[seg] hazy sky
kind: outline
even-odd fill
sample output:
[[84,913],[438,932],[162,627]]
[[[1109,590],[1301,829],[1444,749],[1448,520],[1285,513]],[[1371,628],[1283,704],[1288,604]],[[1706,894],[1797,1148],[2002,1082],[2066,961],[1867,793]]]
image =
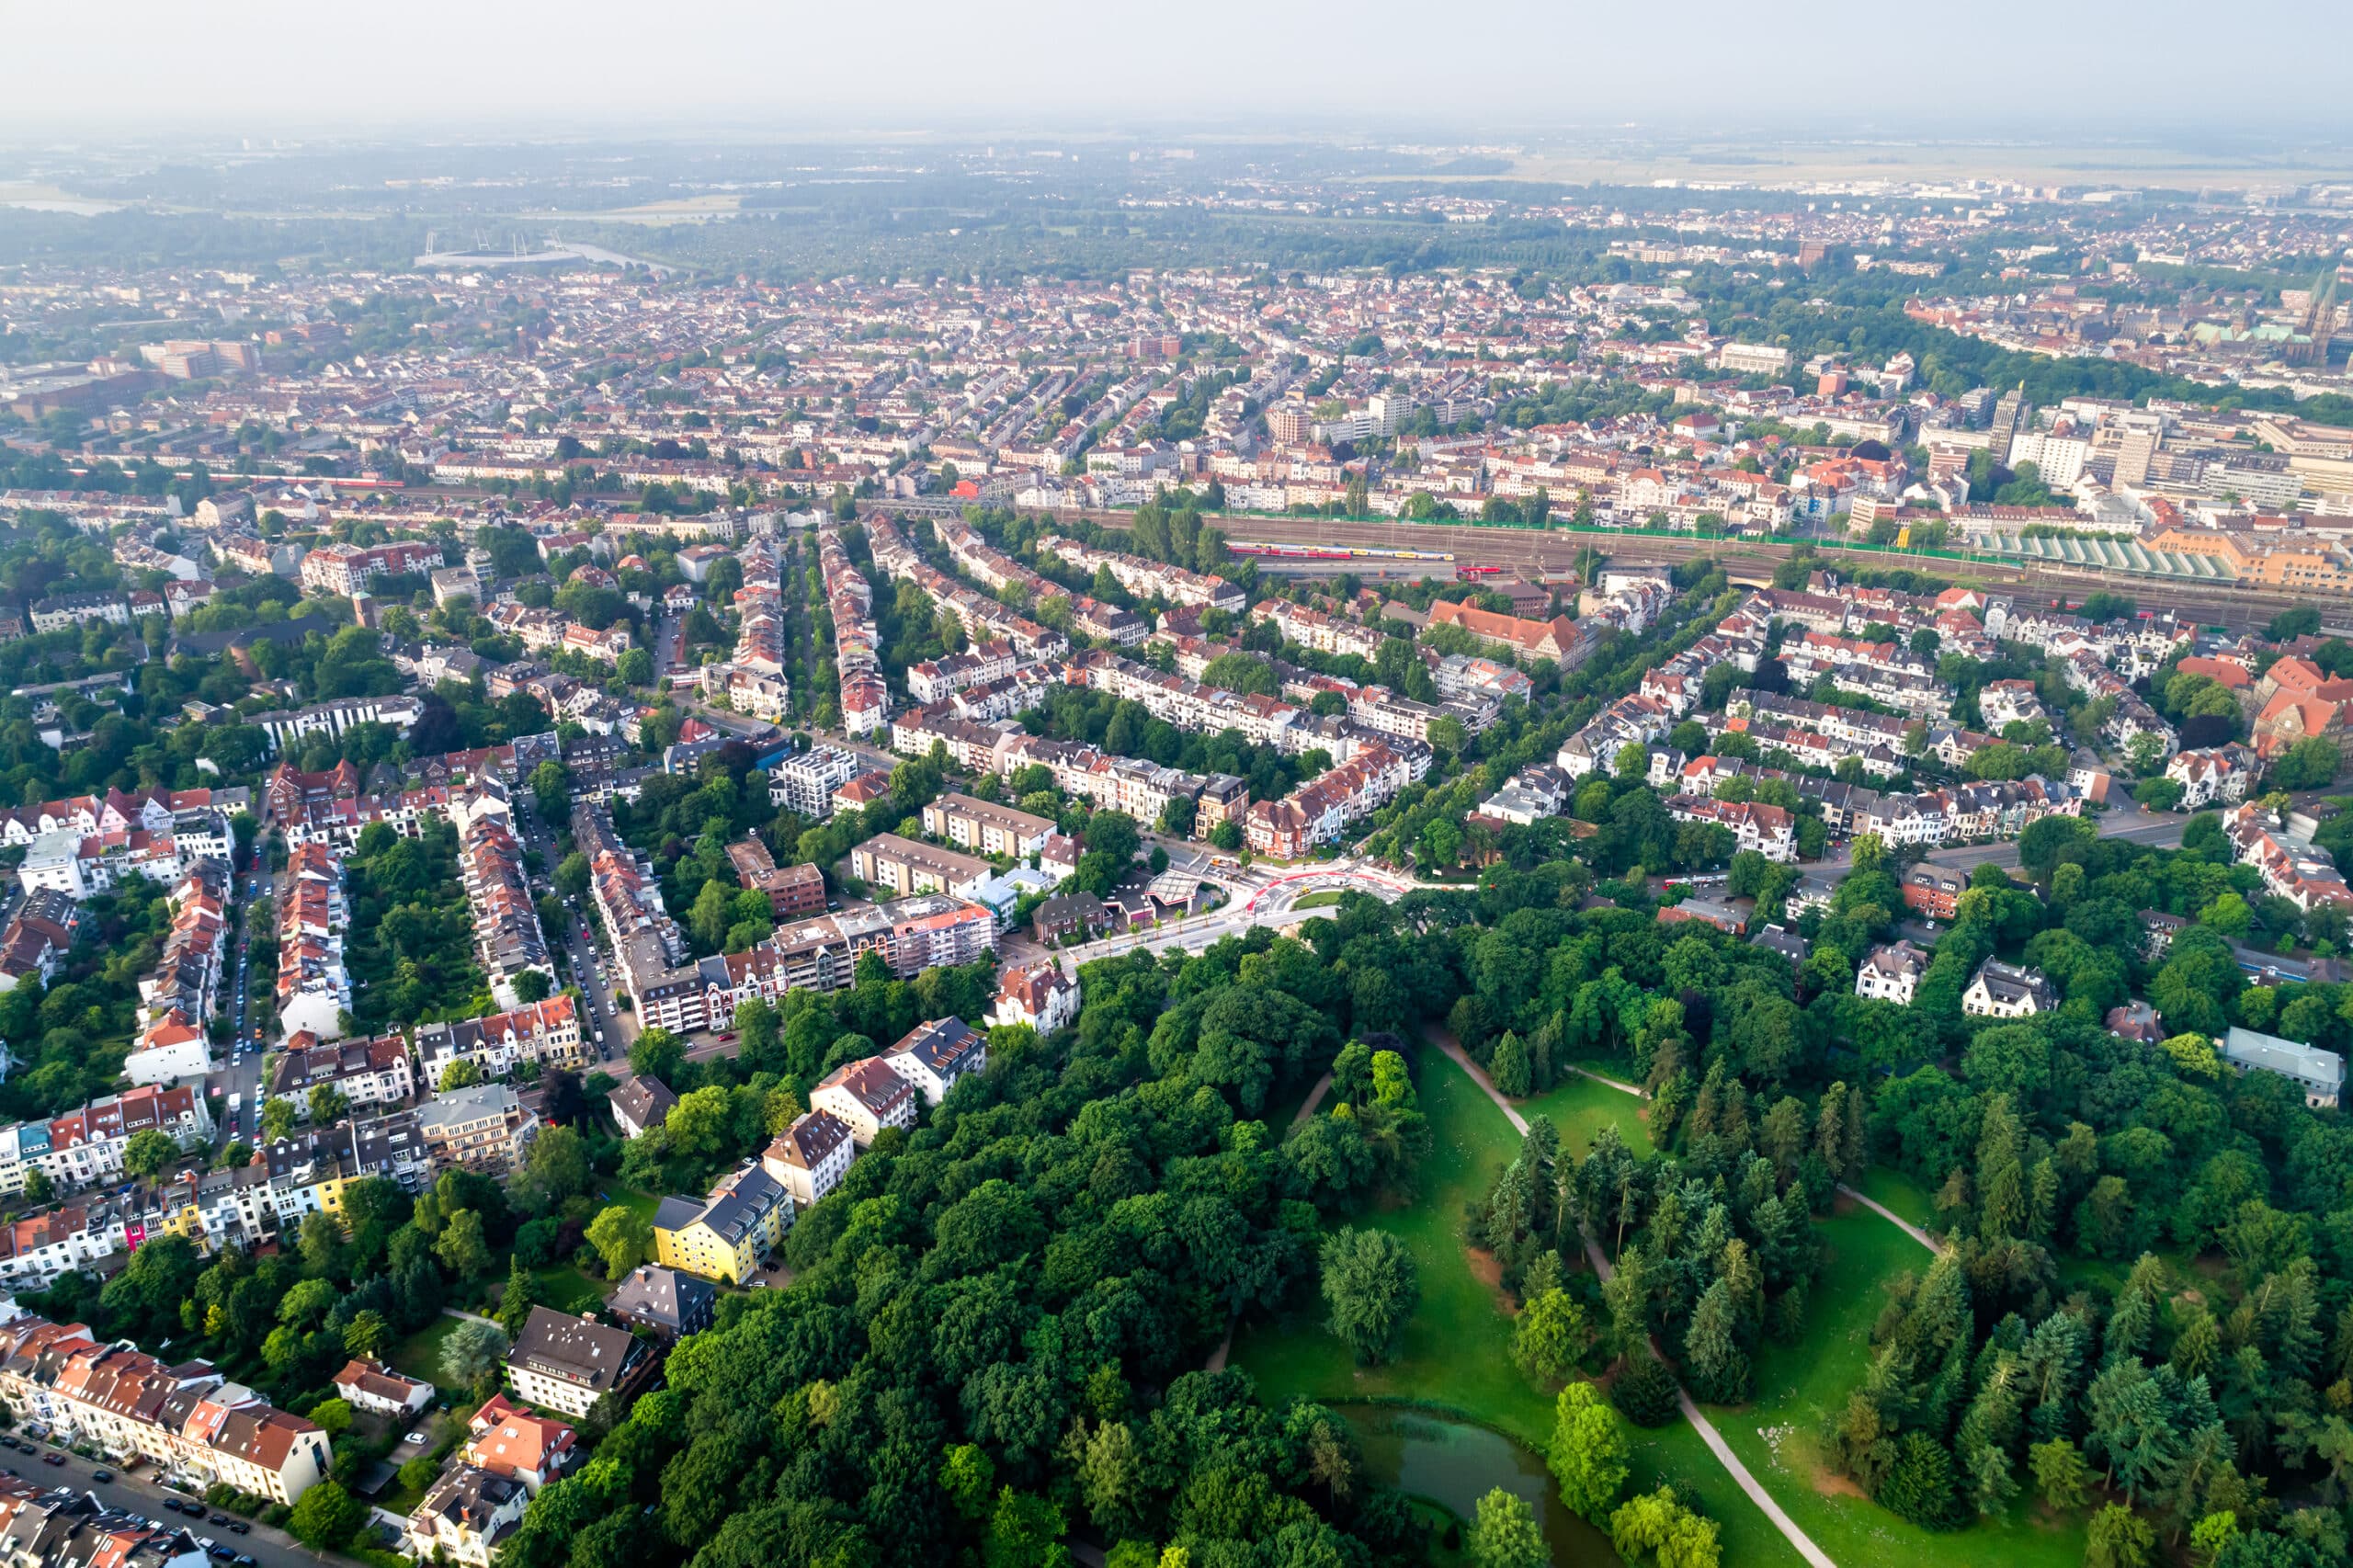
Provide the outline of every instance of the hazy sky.
[[14,1],[0,7],[0,128],[85,139],[178,124],[227,131],[539,129],[566,134],[725,125],[780,132],[1073,123],[1151,126],[1212,120],[1268,131],[1309,118],[1369,131],[1737,119],[1997,130],[2027,121],[2137,130],[2175,123],[2353,139],[2353,32],[2341,0],[2241,0],[2226,7],[2159,0],[2126,6],[1990,0],[1918,9],[1836,0],[1807,6],[1557,0],[1131,3],[943,0],[628,1],[410,0],[369,6],[306,0],[126,0],[89,6]]

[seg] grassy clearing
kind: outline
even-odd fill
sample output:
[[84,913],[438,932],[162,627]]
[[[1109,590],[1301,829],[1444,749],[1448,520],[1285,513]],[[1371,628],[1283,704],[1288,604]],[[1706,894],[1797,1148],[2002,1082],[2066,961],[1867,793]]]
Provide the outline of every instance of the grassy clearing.
[[1319,890],[1303,895],[1292,902],[1291,908],[1295,910],[1336,906],[1341,903],[1344,895],[1340,890]]
[[462,1320],[444,1315],[424,1329],[404,1340],[392,1349],[389,1361],[394,1369],[409,1377],[437,1384],[441,1375],[440,1361],[442,1345]]
[[1883,1219],[1852,1203],[1816,1226],[1828,1252],[1828,1263],[1810,1303],[1809,1332],[1795,1346],[1767,1346],[1758,1354],[1756,1400],[1745,1409],[1711,1409],[1711,1416],[1728,1443],[1816,1544],[1841,1564],[1904,1563],[1913,1568],[1961,1568],[1994,1561],[2007,1568],[2073,1568],[2084,1559],[2083,1521],[2052,1519],[2023,1502],[2008,1516],[1956,1534],[1933,1534],[1906,1523],[1861,1495],[1822,1463],[1822,1435],[1862,1375],[1870,1356],[1870,1332],[1885,1300],[1883,1283],[1906,1270],[1919,1272],[1930,1260],[1926,1249]]
[[[1381,1368],[1360,1368],[1324,1326],[1320,1303],[1305,1301],[1275,1322],[1250,1322],[1237,1333],[1230,1364],[1249,1370],[1270,1403],[1296,1396],[1325,1401],[1405,1399],[1449,1409],[1542,1451],[1550,1437],[1553,1401],[1528,1382],[1508,1361],[1511,1324],[1503,1295],[1467,1243],[1465,1210],[1517,1152],[1519,1135],[1468,1076],[1435,1050],[1424,1053],[1419,1092],[1434,1137],[1416,1200],[1361,1219],[1401,1237],[1416,1258],[1422,1298],[1396,1360]],[[1727,1563],[1795,1565],[1802,1560],[1709,1452],[1694,1429],[1679,1421],[1662,1430],[1635,1433],[1634,1487],[1644,1491],[1665,1483],[1721,1523]],[[1606,1086],[1574,1078],[1523,1108],[1523,1115],[1551,1115],[1563,1125],[1564,1145],[1582,1151],[1606,1119],[1617,1122],[1633,1149],[1650,1147],[1635,1100]]]
[[1626,1145],[1638,1158],[1650,1153],[1653,1146],[1644,1118],[1646,1103],[1619,1090],[1577,1074],[1564,1075],[1550,1091],[1518,1103],[1518,1109],[1532,1122],[1540,1118],[1552,1120],[1560,1130],[1564,1158],[1579,1160],[1591,1147],[1603,1125],[1615,1126]]
[[1932,1195],[1909,1176],[1890,1167],[1874,1165],[1868,1168],[1861,1178],[1853,1184],[1858,1189],[1909,1222],[1934,1231],[1939,1228]]

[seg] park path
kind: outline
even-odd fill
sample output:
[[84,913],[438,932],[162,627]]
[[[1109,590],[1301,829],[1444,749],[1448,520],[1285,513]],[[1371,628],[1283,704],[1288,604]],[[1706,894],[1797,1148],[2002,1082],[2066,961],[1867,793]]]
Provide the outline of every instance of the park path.
[[[1319,1078],[1289,1126],[1294,1129],[1303,1125],[1312,1118],[1333,1086],[1333,1075],[1328,1071]],[[1213,1373],[1224,1370],[1229,1361],[1238,1318],[1229,1322],[1228,1332],[1204,1362],[1205,1369]]]
[[1333,1085],[1333,1074],[1327,1071],[1321,1076],[1294,1117],[1291,1127],[1295,1129],[1308,1123]]
[[1895,1225],[1933,1254],[1942,1253],[1942,1244],[1931,1233],[1900,1217],[1881,1203],[1842,1181],[1837,1186],[1837,1190]]
[[[1847,1183],[1837,1183],[1837,1190],[1893,1224],[1932,1254],[1940,1253],[1943,1245],[1933,1233],[1896,1214],[1884,1205]],[[1646,1097],[1640,1087],[1579,1066],[1572,1066],[1569,1070],[1593,1081],[1638,1098]]]
[[483,1315],[445,1305],[441,1310],[441,1314],[463,1321],[487,1324],[499,1327],[495,1320]]
[[[1677,1398],[1680,1411],[1733,1480],[1812,1568],[1837,1568],[1834,1561],[1813,1541],[1753,1474],[1677,1381]],[[1503,1112],[1514,1127],[1525,1136],[1529,1123],[1470,1057],[1450,1031],[1432,1028],[1427,1033],[1443,1052],[1458,1064]],[[1579,1226],[1587,1258],[1600,1278],[1607,1282],[1615,1271],[1598,1246]],[[1631,1088],[1602,1078],[1619,1088]]]

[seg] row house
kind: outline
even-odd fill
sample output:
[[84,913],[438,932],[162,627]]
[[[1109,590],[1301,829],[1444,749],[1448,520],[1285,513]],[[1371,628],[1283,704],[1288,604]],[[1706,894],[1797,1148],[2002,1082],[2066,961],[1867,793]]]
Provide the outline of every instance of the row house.
[[1647,747],[1665,737],[1675,722],[1675,714],[1665,704],[1636,692],[1612,701],[1563,744],[1556,756],[1556,765],[1573,779],[1597,772],[1606,776],[1614,773],[1617,756],[1629,743]]
[[833,619],[840,713],[845,731],[854,738],[879,733],[888,717],[889,692],[880,675],[879,637],[871,608],[871,585],[849,556],[836,528],[829,522],[819,529],[817,548],[825,599]]
[[428,573],[445,563],[438,546],[411,541],[393,541],[368,548],[340,542],[314,548],[301,558],[299,577],[304,591],[347,597],[368,590],[381,577]]
[[1289,753],[1309,749],[1301,738],[1304,710],[1288,702],[1256,693],[1239,693],[1164,674],[1114,654],[1096,650],[1069,662],[1066,672],[1070,685],[1111,692],[1115,697],[1139,702],[1154,717],[1188,732],[1216,734],[1232,728],[1252,743]]
[[267,1093],[270,1099],[284,1100],[305,1112],[312,1090],[324,1087],[332,1090],[352,1108],[399,1105],[415,1093],[416,1078],[406,1042],[396,1033],[365,1040],[348,1040],[326,1043],[306,1031],[290,1038],[282,1053],[276,1058]]
[[1842,735],[1779,726],[1756,718],[1710,715],[1706,722],[1712,734],[1745,734],[1762,752],[1780,752],[1801,766],[1832,771],[1843,761],[1853,760],[1867,773],[1878,778],[1891,778],[1905,771],[1908,763],[1884,744],[1847,739]]
[[560,994],[506,1011],[472,1019],[423,1025],[415,1030],[415,1048],[425,1085],[438,1091],[450,1068],[460,1062],[472,1063],[486,1080],[507,1077],[527,1062],[549,1068],[578,1069],[597,1060],[594,1047],[585,1039],[576,1003],[571,994]]
[[341,863],[322,842],[313,841],[291,848],[278,887],[278,952],[276,1005],[283,1042],[304,1031],[321,1040],[335,1040],[342,1034],[341,1017],[351,1009],[351,988],[344,960],[343,934],[348,920]]
[[943,747],[954,767],[967,772],[993,772],[1004,747],[1019,733],[1018,726],[1007,723],[985,724],[959,717],[946,702],[934,706],[909,710],[891,721],[892,748],[903,756],[928,757],[935,744]]
[[1287,641],[1316,652],[1338,655],[1352,655],[1370,661],[1376,658],[1386,635],[1381,631],[1279,599],[1267,599],[1256,606],[1248,612],[1251,624],[1272,624]]
[[523,863],[523,851],[502,815],[485,815],[473,822],[460,836],[459,861],[475,926],[476,949],[495,997],[510,1007],[520,1002],[515,983],[525,972],[537,971],[553,981],[553,967]]
[[1099,550],[1057,535],[1046,535],[1038,540],[1037,549],[1090,574],[1107,569],[1123,588],[1142,598],[1157,598],[1168,603],[1241,613],[1247,602],[1246,593],[1236,584],[1150,559]]
[[1219,823],[1241,821],[1250,803],[1246,780],[1227,774],[1199,775],[1137,758],[1115,756],[1087,744],[1051,741],[1022,734],[1010,742],[999,754],[995,771],[1007,779],[1030,765],[1048,767],[1058,789],[1101,810],[1115,810],[1148,825],[1164,820],[1172,805],[1182,802],[1193,808],[1195,837],[1205,837]]
[[1892,755],[1902,748],[1908,721],[1893,716],[1810,701],[1776,693],[1737,689],[1728,696],[1724,710],[1728,716],[1754,716],[1787,729],[1808,731],[1866,748],[1880,747]]
[[126,1344],[99,1344],[80,1325],[58,1325],[26,1315],[0,1327],[0,1392],[16,1411],[74,1442],[87,1442],[116,1460],[140,1457],[153,1463],[162,1476],[202,1491],[218,1484],[289,1506],[330,1471],[328,1434],[309,1420],[277,1409],[240,1384],[227,1381],[200,1360],[175,1368]]
[[2296,838],[2276,826],[2278,818],[2256,801],[2248,801],[2222,814],[2223,831],[2234,846],[2237,863],[2255,866],[2269,892],[2289,900],[2306,912],[2324,905],[2353,911],[2353,890],[2327,858],[2314,852],[2307,842]]
[[792,989],[831,993],[852,985],[858,960],[872,951],[897,978],[909,979],[928,968],[970,964],[994,951],[998,917],[986,906],[948,893],[926,893],[781,924],[769,937],[744,952],[707,957],[689,966],[653,969],[644,976],[631,976],[642,1022],[682,1034],[727,1027],[739,1005],[756,999],[779,1005]]
[[1376,742],[1358,748],[1354,757],[1298,788],[1281,801],[1255,802],[1244,815],[1245,837],[1255,852],[1280,859],[1295,859],[1322,845],[1336,842],[1348,824],[1372,813],[1414,779],[1408,760]]
[[1677,794],[1665,802],[1668,813],[1677,821],[1708,823],[1724,827],[1733,834],[1739,851],[1754,850],[1779,863],[1793,863],[1797,858],[1794,819],[1787,809],[1762,802],[1717,801],[1713,798]]
[[2179,804],[2184,811],[2194,811],[2215,802],[2236,804],[2245,800],[2258,778],[2261,766],[2254,752],[2239,743],[2230,743],[2219,747],[2180,751],[2170,759],[2164,776],[2181,784],[2183,790]]
[[1017,663],[1012,643],[999,639],[975,644],[967,650],[909,666],[906,678],[909,696],[917,702],[927,705],[945,701],[957,691],[1005,679],[1013,676]]

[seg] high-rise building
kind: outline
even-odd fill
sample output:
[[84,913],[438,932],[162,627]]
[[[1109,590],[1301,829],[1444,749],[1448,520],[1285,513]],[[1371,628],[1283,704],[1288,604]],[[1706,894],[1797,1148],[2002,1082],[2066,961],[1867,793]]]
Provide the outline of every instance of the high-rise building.
[[2158,446],[2159,433],[2147,428],[2127,428],[2119,444],[2113,481],[2117,486],[2138,487],[2146,483],[2151,461]]
[[1995,463],[2004,467],[2011,467],[2010,451],[2017,437],[2025,426],[2025,419],[2028,410],[2021,384],[2019,388],[2005,392],[1996,403],[1993,418],[1988,449]]

